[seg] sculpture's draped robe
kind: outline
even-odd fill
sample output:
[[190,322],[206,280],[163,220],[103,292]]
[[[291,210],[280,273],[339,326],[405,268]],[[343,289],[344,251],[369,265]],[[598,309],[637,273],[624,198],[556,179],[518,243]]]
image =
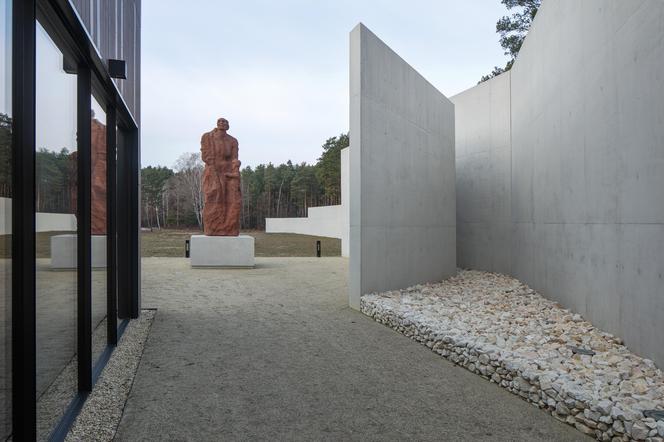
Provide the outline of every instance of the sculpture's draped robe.
[[236,139],[216,129],[203,135],[201,141],[201,152],[205,167],[203,175],[202,186],[204,197],[203,222],[205,235],[214,236],[239,236],[241,204],[240,174],[238,156],[238,143]]

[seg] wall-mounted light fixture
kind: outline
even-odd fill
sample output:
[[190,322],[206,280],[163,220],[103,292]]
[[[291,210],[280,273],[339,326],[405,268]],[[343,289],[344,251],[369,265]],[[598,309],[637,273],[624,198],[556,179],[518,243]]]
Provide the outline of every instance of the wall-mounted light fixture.
[[123,79],[127,79],[127,69],[125,60],[108,59],[108,67],[109,73],[112,78]]

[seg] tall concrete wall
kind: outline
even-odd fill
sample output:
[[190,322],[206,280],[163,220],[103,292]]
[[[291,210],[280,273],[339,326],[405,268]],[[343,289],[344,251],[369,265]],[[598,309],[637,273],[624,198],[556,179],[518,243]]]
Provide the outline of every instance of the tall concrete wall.
[[511,273],[511,148],[510,121],[510,73],[506,73],[452,98],[456,109],[457,219],[457,261],[459,266],[503,273]]
[[[599,327],[623,337],[630,348],[664,366],[664,348],[660,341],[664,326],[664,205],[661,194],[664,187],[664,3],[658,0],[559,0],[544,1],[510,76],[506,75],[452,98],[456,105],[459,156],[459,262],[461,266],[509,272],[545,295],[584,315]],[[500,146],[504,145],[504,113],[510,107],[510,191],[486,191],[491,185],[501,186],[507,169]],[[487,232],[501,231],[506,206],[510,208],[510,228],[500,240]],[[507,105],[503,97],[506,87],[511,89]],[[501,129],[493,132],[497,119]]]
[[370,292],[403,288],[418,283],[441,280],[456,273],[456,236],[454,142],[454,105],[364,26],[360,24],[350,34],[350,250],[349,275],[350,306],[358,309],[361,295]]
[[341,167],[341,185],[342,219],[341,244],[343,257],[349,257],[350,216],[350,211],[349,207],[350,193],[349,162],[350,148],[341,149],[341,159],[340,163]]

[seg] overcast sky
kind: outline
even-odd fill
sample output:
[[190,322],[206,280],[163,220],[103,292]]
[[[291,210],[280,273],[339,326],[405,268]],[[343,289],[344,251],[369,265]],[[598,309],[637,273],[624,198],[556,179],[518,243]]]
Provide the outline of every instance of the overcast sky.
[[181,153],[199,151],[200,134],[213,128],[218,117],[225,116],[230,122],[230,132],[240,141],[240,159],[244,165],[254,166],[261,163],[315,162],[326,138],[348,131],[348,82],[349,32],[361,21],[442,92],[451,96],[475,85],[480,77],[506,61],[495,31],[496,21],[507,12],[498,0],[413,0],[409,2],[388,0],[336,0],[323,2],[310,0],[255,0],[233,1],[205,0],[143,0],[142,9],[142,164],[172,166]]

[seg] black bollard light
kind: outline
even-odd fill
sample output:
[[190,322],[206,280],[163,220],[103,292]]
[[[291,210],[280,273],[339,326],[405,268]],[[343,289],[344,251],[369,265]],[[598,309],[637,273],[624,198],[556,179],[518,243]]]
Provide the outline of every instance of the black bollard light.
[[190,257],[190,240],[186,239],[188,240],[185,240],[185,257],[188,258]]
[[322,241],[318,240],[316,242],[316,256],[320,258],[321,256],[321,242]]

